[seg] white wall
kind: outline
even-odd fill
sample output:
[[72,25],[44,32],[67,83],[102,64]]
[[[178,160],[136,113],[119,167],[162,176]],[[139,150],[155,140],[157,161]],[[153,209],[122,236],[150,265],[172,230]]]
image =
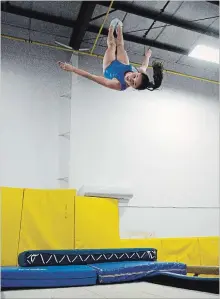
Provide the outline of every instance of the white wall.
[[59,135],[62,121],[60,122],[62,106],[62,98],[59,97],[66,92],[71,86],[71,77],[69,78],[60,71],[56,64],[56,60],[63,60],[68,58],[65,53],[29,44],[11,41],[2,39],[1,48],[1,75],[2,83],[0,107],[0,186],[24,187],[35,188],[56,188],[60,186],[58,179],[62,175],[61,170],[61,143]]
[[[76,84],[76,77],[72,78],[69,74],[59,70],[56,65],[57,60],[69,61],[70,57],[64,52],[6,40],[2,40],[2,84],[0,106],[0,186],[39,188],[56,188],[63,187],[80,188],[83,184],[130,187],[135,195],[127,208],[120,207],[121,235],[127,237],[155,236],[218,235],[219,207],[218,199],[219,165],[218,86],[173,76],[166,76],[162,90],[153,92],[138,92],[130,90],[125,92],[111,91],[80,78]],[[80,59],[79,66],[97,73],[101,72],[100,60]],[[58,135],[69,131],[70,124],[70,102],[68,98],[71,93],[71,139],[69,140]],[[57,180],[70,175],[70,184]]]
[[[121,235],[130,237],[152,235],[156,237],[218,235],[219,219],[218,201],[219,189],[219,138],[218,115],[218,86],[179,77],[165,76],[163,87],[161,91],[146,91],[140,92],[129,90],[125,92],[112,91],[81,78],[73,90],[72,105],[70,182],[70,186],[78,189],[83,185],[97,185],[130,187],[133,191],[135,196],[131,201],[128,208],[121,208]],[[91,61],[80,60],[82,67],[95,73],[100,72],[101,66]]]

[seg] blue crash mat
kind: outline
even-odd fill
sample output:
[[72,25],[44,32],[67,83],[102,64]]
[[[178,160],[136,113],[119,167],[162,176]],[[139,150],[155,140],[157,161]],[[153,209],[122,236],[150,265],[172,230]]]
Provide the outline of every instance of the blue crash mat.
[[38,266],[49,266],[60,265],[58,266],[67,265],[82,265],[98,263],[106,262],[129,261],[157,261],[157,250],[153,248],[124,248],[122,249],[98,249],[76,250],[36,250],[26,251],[19,254],[18,260],[19,266],[25,267]]
[[58,287],[65,286],[88,285],[92,285],[96,284],[97,276],[96,271],[92,268],[88,266],[84,265],[78,266],[64,266],[42,267],[33,267],[29,268],[27,267],[23,268],[19,267],[1,267],[1,281],[2,287],[6,288],[29,287]]
[[13,280],[7,279],[2,279],[1,282],[1,287],[2,289],[23,288],[42,288],[47,287],[45,288],[56,287],[61,287],[82,286],[91,286],[96,284],[96,279],[92,278],[87,278],[79,279],[73,278],[75,279],[50,279],[44,280],[40,279],[34,280],[26,279],[22,280],[12,279]]
[[181,274],[185,275],[187,273],[186,269],[186,265],[181,263],[156,262],[134,261],[128,262],[117,262],[97,264],[89,265],[97,271],[98,279],[99,283],[113,283],[127,281],[132,281],[140,279],[144,277],[148,277],[157,275],[166,272]]

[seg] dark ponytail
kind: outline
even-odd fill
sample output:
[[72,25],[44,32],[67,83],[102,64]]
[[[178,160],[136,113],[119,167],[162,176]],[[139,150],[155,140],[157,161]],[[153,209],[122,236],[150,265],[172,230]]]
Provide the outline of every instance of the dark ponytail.
[[162,63],[155,61],[154,60],[152,64],[153,72],[153,82],[150,81],[148,76],[146,74],[142,73],[142,80],[141,85],[136,89],[140,90],[144,90],[147,89],[151,91],[152,91],[160,87],[162,83],[163,77],[163,67]]
[[163,77],[163,67],[162,63],[155,61],[153,61],[152,65],[153,69],[153,73],[154,85],[153,89],[156,89],[160,87],[162,83]]

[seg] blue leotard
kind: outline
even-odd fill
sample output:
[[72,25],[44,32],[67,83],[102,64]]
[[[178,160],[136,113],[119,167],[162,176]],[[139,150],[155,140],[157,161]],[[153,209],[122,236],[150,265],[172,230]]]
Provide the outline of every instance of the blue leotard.
[[105,69],[104,73],[104,77],[108,79],[112,79],[115,78],[120,82],[121,86],[121,90],[125,90],[127,87],[124,77],[125,73],[128,72],[135,72],[137,71],[133,66],[129,64],[129,65],[124,64],[117,60],[115,60]]

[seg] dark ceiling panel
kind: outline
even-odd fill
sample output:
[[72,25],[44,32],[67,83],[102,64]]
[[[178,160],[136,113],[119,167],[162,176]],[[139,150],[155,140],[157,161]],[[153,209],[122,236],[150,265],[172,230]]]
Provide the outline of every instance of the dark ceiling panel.
[[[93,14],[92,18],[96,17],[102,14],[103,14],[103,16],[95,20],[90,22],[91,24],[96,25],[100,27],[101,26],[103,22],[108,9],[108,7],[104,7],[104,6],[97,5]],[[107,27],[109,26],[111,21],[115,18],[120,18],[118,19],[122,20],[125,14],[124,12],[115,10],[115,11],[108,15],[108,17],[105,23],[105,27]]]
[[[185,48],[190,49],[194,42],[200,38],[201,34],[199,34],[195,32],[191,32],[187,31],[187,30],[172,26],[168,26],[170,27],[166,27],[165,29],[158,38],[157,40],[161,42],[174,43],[179,46]],[[210,37],[211,38],[217,41],[217,39]]]
[[216,18],[215,20],[210,27],[217,30],[219,29],[219,18]]
[[[136,16],[129,14],[128,15],[125,22],[124,23],[124,32],[139,36],[139,37],[143,37],[143,36],[147,29],[151,26],[152,22],[152,20],[141,18],[139,17],[138,19]],[[158,26],[159,27],[156,23],[152,29],[150,31],[147,36],[150,39],[155,39],[161,31],[164,28],[153,28]],[[165,24],[160,23],[163,25]],[[139,19],[139,23],[138,21]]]
[[[70,18],[68,19],[76,20],[79,13],[81,2],[79,1],[32,1],[33,5],[32,9],[38,12],[42,12],[46,13],[59,17]],[[11,2],[12,5],[15,2]]]
[[29,37],[29,33],[28,29],[22,29],[17,27],[11,26],[7,24],[2,24],[1,27],[1,33],[6,34],[4,35],[15,36],[19,38],[28,39]]
[[73,20],[61,18],[61,17],[54,16],[44,12],[40,12],[34,11],[30,9],[27,9],[15,6],[9,3],[8,2],[6,6],[5,3],[1,3],[1,10],[8,13],[16,15],[34,19],[56,24],[69,27],[73,27],[75,23]]
[[33,19],[31,19],[31,30],[36,30],[39,32],[46,33],[54,35],[58,37],[62,36],[63,37],[69,38],[71,35],[72,29],[68,27],[55,24],[42,21]]
[[2,12],[2,16],[1,21],[2,23],[6,23],[10,25],[13,25],[19,27],[25,28],[29,28],[30,23],[30,19],[26,17],[14,15],[15,14],[6,13]]
[[68,44],[69,40],[69,38],[63,37],[57,37],[56,35],[52,34],[39,32],[33,31],[31,31],[30,34],[30,39],[32,40],[36,40],[43,43],[54,44],[57,40],[62,43],[64,44]]
[[194,21],[192,20],[207,18],[215,16],[218,17],[219,15],[218,7],[211,5],[205,1],[184,1],[180,8],[175,15],[175,17],[183,19],[190,21]]
[[[104,13],[98,14],[94,17],[91,18],[91,21],[94,21],[102,18],[106,16],[107,12],[105,11]],[[108,16],[118,10],[114,9],[111,9],[109,12],[109,15]]]
[[18,7],[24,8],[31,9],[33,5],[33,1],[8,1],[13,3],[12,4]]
[[[167,1],[135,1],[136,2],[135,4],[144,9],[150,8],[148,9],[154,9],[159,11],[163,7],[166,2]],[[123,1],[127,4],[132,4],[132,2],[135,2],[133,1]]]

